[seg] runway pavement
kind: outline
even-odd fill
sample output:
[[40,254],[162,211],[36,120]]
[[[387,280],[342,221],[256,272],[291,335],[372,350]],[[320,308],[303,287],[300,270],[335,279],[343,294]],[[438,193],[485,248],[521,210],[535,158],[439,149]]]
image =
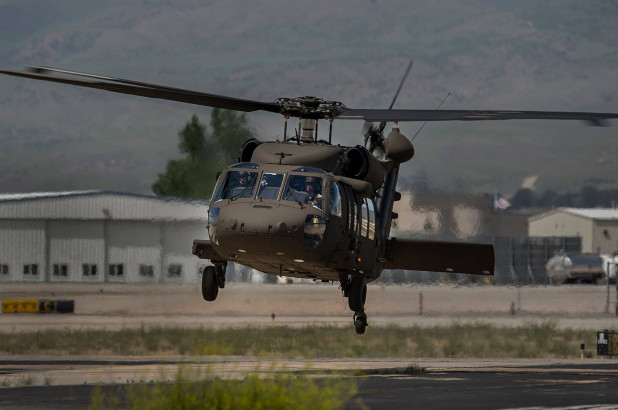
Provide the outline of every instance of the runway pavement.
[[222,378],[241,378],[249,372],[257,372],[267,378],[273,371],[319,372],[324,375],[332,371],[361,370],[364,375],[358,377],[361,392],[356,396],[372,409],[422,408],[431,409],[564,408],[618,408],[618,362],[611,360],[592,359],[584,360],[539,360],[411,359],[329,360],[277,360],[274,364],[263,359],[236,357],[62,357],[14,357],[0,359],[0,385],[9,387],[0,387],[0,409],[31,408],[59,409],[68,408],[86,408],[90,402],[90,395],[94,386],[101,384],[103,390],[118,394],[126,384],[172,379],[181,365],[188,374],[209,371]]
[[[365,373],[359,380],[361,387],[358,397],[373,409],[416,408],[438,409],[555,408],[618,408],[618,361],[597,359],[581,360],[463,360],[394,358],[390,359],[328,360],[310,360],[311,369],[325,372],[360,369]],[[208,328],[272,325],[271,313],[276,313],[276,325],[299,326],[318,324],[349,326],[352,320],[346,301],[336,286],[324,284],[289,286],[256,286],[245,284],[228,284],[215,303],[203,302],[197,286],[105,284],[15,284],[2,285],[0,298],[67,298],[76,300],[76,313],[72,315],[0,315],[0,334],[54,328],[88,329],[93,328],[117,329],[146,326],[202,327]],[[605,312],[605,288],[597,286],[535,287],[518,288],[500,287],[407,286],[370,286],[367,305],[370,325],[432,326],[471,322],[511,327],[549,319],[560,328],[597,330],[618,328],[618,317]],[[44,409],[87,408],[93,387],[102,382],[103,390],[114,392],[128,384],[174,378],[180,366],[196,373],[208,369],[223,378],[239,378],[258,369],[266,377],[272,369],[269,361],[243,357],[164,357],[150,356],[144,357],[0,356],[0,409],[46,408]],[[301,360],[277,360],[278,371],[307,371],[308,362]],[[421,316],[420,295],[424,303]],[[614,289],[609,297],[614,301]]]
[[[53,298],[75,300],[75,315],[44,315],[0,314],[0,333],[62,328],[82,329],[91,328],[114,330],[147,326],[210,328],[256,326],[271,326],[271,314],[276,314],[276,323],[288,326],[302,326],[318,324],[349,326],[352,322],[352,313],[337,286],[329,284],[277,285],[255,285],[243,283],[231,283],[221,290],[216,302],[205,302],[197,285],[130,284],[6,283],[0,288],[0,299]],[[534,321],[551,320],[559,328],[600,330],[618,328],[618,317],[614,315],[613,303],[609,313],[605,313],[606,289],[602,286],[542,286],[538,287],[450,286],[395,285],[391,286],[369,285],[366,308],[370,325],[390,325],[428,327],[473,322],[509,327],[521,326]],[[610,301],[615,301],[615,291],[611,288]]]

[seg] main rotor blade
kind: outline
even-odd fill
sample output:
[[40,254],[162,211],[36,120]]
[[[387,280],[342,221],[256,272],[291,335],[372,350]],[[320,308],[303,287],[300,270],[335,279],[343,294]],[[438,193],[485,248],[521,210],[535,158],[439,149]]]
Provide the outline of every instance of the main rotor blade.
[[546,120],[550,119],[561,120],[580,120],[587,121],[595,125],[603,125],[605,120],[618,118],[618,113],[563,112],[561,111],[515,111],[493,110],[396,110],[374,109],[343,109],[342,113],[334,117],[337,119],[363,119],[370,122],[379,122],[386,121],[390,122],[399,121],[451,121],[455,120],[468,121],[491,120],[528,119],[542,119]]
[[59,77],[35,73],[4,70],[0,70],[0,74],[5,74],[13,76],[73,85],[84,87],[104,90],[112,92],[181,102],[198,105],[214,107],[225,109],[249,112],[259,110],[280,113],[282,108],[279,104],[242,99],[163,86],[89,74],[34,66],[34,70],[55,72],[99,79],[107,81],[92,81],[66,77]]

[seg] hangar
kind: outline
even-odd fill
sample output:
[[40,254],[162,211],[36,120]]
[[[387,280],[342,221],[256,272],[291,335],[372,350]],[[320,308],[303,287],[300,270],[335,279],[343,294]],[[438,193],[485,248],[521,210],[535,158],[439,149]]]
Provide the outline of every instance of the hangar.
[[193,240],[208,238],[206,228],[208,202],[97,190],[65,192],[9,194],[0,194],[0,282],[152,282],[195,283],[204,263],[191,254]]
[[604,208],[585,209],[573,208],[560,208],[528,218],[529,236],[578,236],[582,238],[582,252],[590,252],[600,254],[612,254],[618,251],[618,209]]

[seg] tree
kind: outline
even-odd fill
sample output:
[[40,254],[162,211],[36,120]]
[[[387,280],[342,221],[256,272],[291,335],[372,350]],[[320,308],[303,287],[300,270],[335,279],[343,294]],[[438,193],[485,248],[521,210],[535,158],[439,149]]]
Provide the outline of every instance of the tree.
[[199,121],[195,113],[178,133],[179,141],[178,148],[185,157],[168,161],[164,172],[159,174],[156,182],[151,186],[155,195],[194,198],[210,198],[216,181],[216,173],[232,162],[236,162],[240,148],[245,140],[255,137],[254,131],[248,124],[244,114],[240,115],[233,112],[214,108],[211,114],[211,125],[212,131]]
[[510,200],[513,209],[517,209],[524,208],[533,207],[537,205],[536,195],[531,189],[527,188],[519,188]]
[[188,154],[189,157],[194,158],[201,158],[199,157],[207,158],[209,152],[212,152],[208,149],[210,145],[207,140],[206,131],[206,127],[202,124],[200,122],[196,114],[193,114],[190,121],[185,126],[178,134],[180,140],[178,147],[181,153]]
[[237,114],[231,111],[216,108],[212,110],[211,119],[212,137],[222,152],[226,160],[232,162],[237,162],[239,155],[241,146],[247,140],[255,137],[255,132],[248,124],[245,114]]
[[599,205],[598,202],[598,191],[596,187],[587,185],[580,190],[581,202],[581,206],[585,208],[593,208]]

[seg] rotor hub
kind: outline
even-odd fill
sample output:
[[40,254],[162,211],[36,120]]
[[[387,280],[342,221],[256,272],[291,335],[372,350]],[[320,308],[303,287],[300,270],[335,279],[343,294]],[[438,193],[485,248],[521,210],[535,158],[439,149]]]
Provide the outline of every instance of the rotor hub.
[[332,119],[347,109],[343,103],[336,101],[328,101],[312,96],[303,96],[305,97],[285,98],[279,98],[274,101],[281,106],[281,114],[288,117],[297,117],[309,119],[322,119],[327,118]]

